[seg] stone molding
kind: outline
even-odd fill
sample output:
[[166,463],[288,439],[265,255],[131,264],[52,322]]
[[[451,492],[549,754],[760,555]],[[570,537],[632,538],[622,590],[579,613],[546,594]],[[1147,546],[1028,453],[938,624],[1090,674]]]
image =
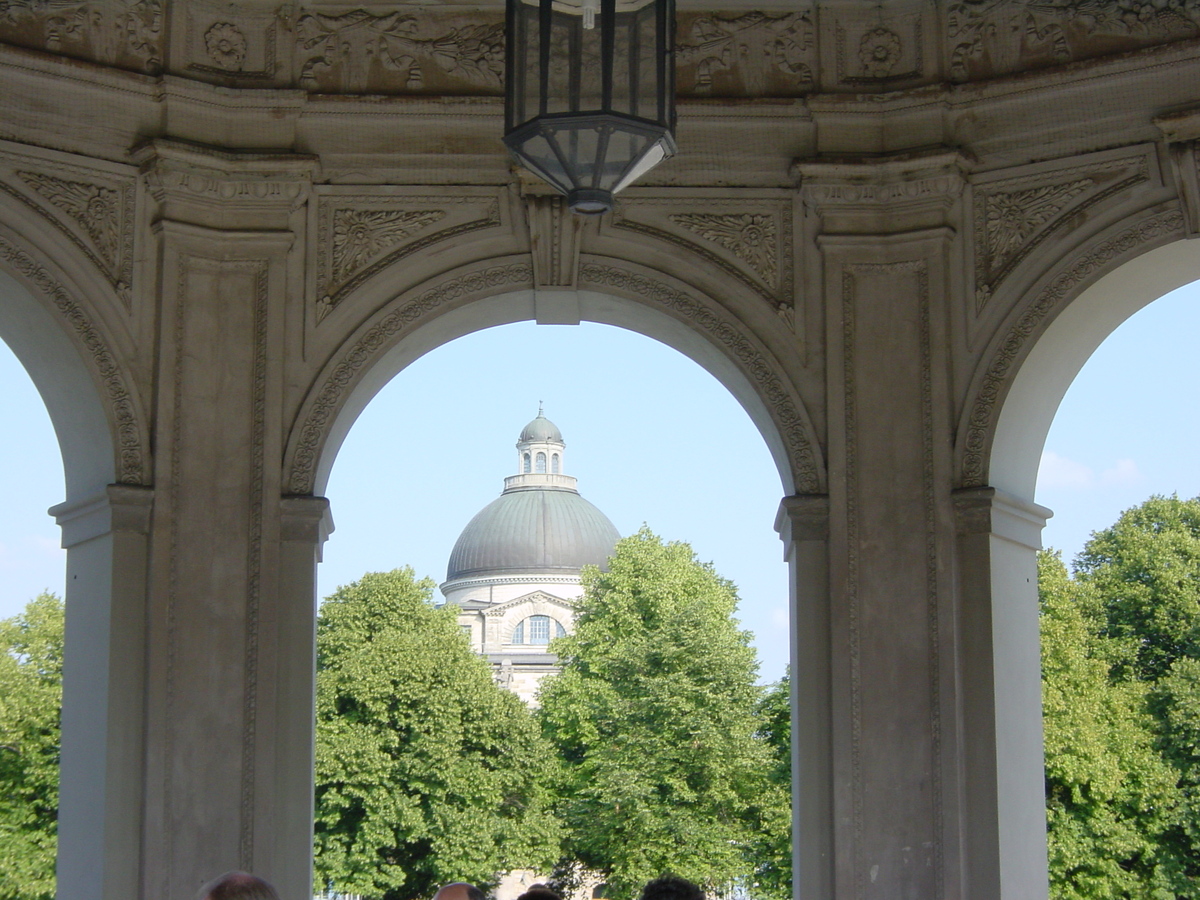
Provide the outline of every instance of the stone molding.
[[829,496],[824,494],[805,494],[788,496],[782,499],[777,513],[774,527],[783,542],[827,541],[829,537]]
[[115,484],[107,487],[103,493],[80,501],[69,501],[54,506],[48,511],[62,530],[62,548],[67,549],[114,532],[122,532],[149,535],[154,499],[153,487]]
[[1037,336],[1061,306],[1098,277],[1131,257],[1186,233],[1185,215],[1177,208],[1164,210],[1160,208],[1143,215],[1140,220],[1108,232],[1090,243],[1072,259],[1064,259],[1057,272],[1030,302],[1014,311],[993,341],[991,353],[982,357],[966,409],[957,444],[960,456],[957,483],[962,488],[983,487],[986,483],[988,472],[986,454],[990,451],[1000,404],[1025,353],[1028,340]]
[[80,346],[82,356],[94,373],[98,384],[103,388],[103,399],[107,401],[107,416],[114,431],[117,481],[122,484],[133,485],[149,484],[150,476],[145,427],[126,375],[96,324],[53,275],[19,247],[0,235],[0,260],[30,285],[33,293],[49,301],[64,321],[68,331]]
[[280,498],[280,540],[286,542],[295,542],[315,545],[319,562],[321,549],[328,537],[335,530],[328,498],[307,496],[285,496]]
[[[1200,10],[1192,4],[1166,5],[1156,0],[1099,3],[1094,0],[941,0],[937,9],[920,0],[901,0],[875,5],[808,0],[799,4],[711,10],[681,9],[677,20],[678,87],[682,96],[753,97],[801,96],[816,91],[862,92],[901,89],[917,84],[975,81],[1191,39],[1200,35]],[[338,9],[308,1],[236,8],[211,0],[191,0],[169,15],[166,0],[10,0],[0,7],[0,41],[141,73],[159,73],[169,58],[171,70],[186,77],[237,86],[295,86],[314,93],[402,94],[496,96],[502,92],[504,49],[502,8],[443,3],[417,10],[400,2]]]
[[990,486],[957,489],[952,496],[955,512],[956,530],[959,535],[993,534],[1033,550],[1042,550],[1041,532],[1047,521],[1054,514],[1048,508],[1028,502]]
[[574,289],[577,282],[584,217],[573,213],[567,205],[565,198],[559,195],[526,195],[523,199],[528,230],[535,290],[552,289]]
[[479,611],[487,617],[503,617],[516,607],[534,603],[539,603],[557,607],[569,612],[574,612],[574,606],[563,598],[538,590],[486,608]]
[[1063,165],[1042,164],[970,177],[972,183],[975,315],[980,314],[999,286],[1024,260],[1036,253],[1040,245],[1069,227],[1077,228],[1082,216],[1128,189],[1158,177],[1151,146],[1076,156]]

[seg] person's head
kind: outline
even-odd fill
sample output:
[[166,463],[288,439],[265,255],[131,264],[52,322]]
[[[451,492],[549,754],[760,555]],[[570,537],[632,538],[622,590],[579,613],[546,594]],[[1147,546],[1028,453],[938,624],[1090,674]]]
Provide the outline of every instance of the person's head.
[[641,895],[641,900],[705,900],[704,891],[696,884],[683,878],[672,875],[665,875],[646,884]]
[[207,883],[197,894],[197,900],[281,900],[271,884],[259,877],[240,871],[230,871]]
[[486,900],[485,893],[475,886],[464,882],[455,882],[443,886],[435,894],[433,900]]
[[523,893],[516,898],[516,900],[562,900],[561,896],[546,885],[538,883],[531,886]]

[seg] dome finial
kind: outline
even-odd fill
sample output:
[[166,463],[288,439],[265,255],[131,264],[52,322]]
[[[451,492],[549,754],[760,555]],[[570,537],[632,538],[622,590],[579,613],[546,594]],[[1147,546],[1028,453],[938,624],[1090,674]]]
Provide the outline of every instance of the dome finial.
[[543,401],[539,399],[539,404],[538,417],[543,417]]

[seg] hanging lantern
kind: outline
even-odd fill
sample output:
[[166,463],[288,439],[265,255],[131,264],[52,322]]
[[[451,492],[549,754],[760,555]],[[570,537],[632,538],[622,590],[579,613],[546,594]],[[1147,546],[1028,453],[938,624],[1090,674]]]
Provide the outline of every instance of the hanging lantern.
[[612,209],[613,195],[674,153],[674,0],[507,0],[506,107],[505,143],[517,160],[563,193],[574,212],[600,214]]

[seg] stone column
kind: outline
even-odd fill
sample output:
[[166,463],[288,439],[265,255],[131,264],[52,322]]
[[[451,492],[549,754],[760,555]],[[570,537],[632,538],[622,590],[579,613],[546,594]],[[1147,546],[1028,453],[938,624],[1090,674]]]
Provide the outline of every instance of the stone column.
[[784,544],[790,579],[791,641],[792,764],[793,782],[792,823],[794,895],[803,898],[829,898],[834,896],[833,773],[831,699],[831,668],[832,662],[828,543],[829,499],[821,495],[788,496],[782,501],[775,525]]
[[962,642],[963,770],[967,804],[965,821],[969,895],[973,898],[1043,898],[1047,896],[1043,738],[1041,712],[1040,645],[1036,558],[1042,529],[1051,511],[987,487],[957,491],[954,496],[958,537],[957,574]]
[[[828,727],[830,754],[827,828],[833,845],[829,890],[801,881],[803,900],[829,897],[862,900],[926,900],[965,896],[957,698],[959,649],[953,577],[952,414],[948,328],[955,242],[953,227],[963,180],[953,153],[855,163],[800,164],[808,232],[820,253],[813,256],[824,300],[829,472]],[[821,627],[811,620],[796,627]]]
[[148,488],[114,485],[98,496],[82,502],[68,502],[50,509],[62,529],[62,545],[67,549],[64,678],[58,843],[57,894],[64,898],[138,897],[143,786],[143,700],[145,692],[145,619],[148,535],[155,492]]
[[141,897],[188,900],[203,882],[231,868],[249,870],[274,882],[285,900],[310,898],[312,771],[314,567],[323,533],[324,502],[313,498],[281,499],[282,420],[289,359],[298,358],[303,321],[303,216],[312,160],[283,154],[220,153],[159,141],[140,158],[154,199],[153,243],[160,291],[152,300],[157,339],[155,410],[155,514],[151,532],[147,648],[145,813]]

